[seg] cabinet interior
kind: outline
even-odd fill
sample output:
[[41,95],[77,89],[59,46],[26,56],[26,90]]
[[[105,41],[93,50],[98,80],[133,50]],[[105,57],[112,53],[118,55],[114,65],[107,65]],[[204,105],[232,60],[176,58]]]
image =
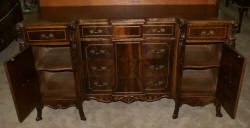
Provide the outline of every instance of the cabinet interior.
[[220,63],[220,61],[222,53],[222,48],[223,44],[221,43],[218,43],[214,44],[209,44],[195,45],[197,44],[191,45],[186,45],[185,48],[185,55],[184,64],[184,68],[206,68],[219,67]]
[[33,53],[35,60],[35,65],[37,70],[54,71],[68,70],[72,70],[72,65],[71,58],[70,47],[63,46],[61,47],[41,47],[37,46],[39,47],[33,47]]
[[75,91],[75,87],[74,74],[72,68],[71,56],[70,47],[66,46],[34,46],[32,47],[35,63],[35,65],[39,79],[40,91],[43,99],[71,99],[76,97]]
[[213,69],[199,70],[185,70],[183,71],[182,86],[181,90],[184,95],[192,94],[193,95],[214,95],[216,90],[218,78],[218,73],[219,69],[217,68],[211,68]]

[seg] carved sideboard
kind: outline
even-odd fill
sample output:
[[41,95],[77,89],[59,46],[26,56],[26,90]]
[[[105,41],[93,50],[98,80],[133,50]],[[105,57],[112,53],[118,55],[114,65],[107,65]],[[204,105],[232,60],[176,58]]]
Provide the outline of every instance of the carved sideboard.
[[116,19],[118,18],[100,19],[85,18],[73,20],[77,22],[56,22],[40,20],[36,21],[32,18],[32,22],[25,22],[19,26],[24,41],[20,43],[21,51],[18,55],[14,57],[5,63],[5,68],[16,109],[19,121],[23,121],[35,107],[37,110],[37,116],[36,120],[42,120],[42,107],[47,106],[57,109],[75,106],[79,111],[80,116],[82,120],[86,120],[82,107],[82,103],[87,100],[95,100],[106,103],[120,101],[127,103],[131,103],[135,101],[154,101],[164,98],[175,99],[175,109],[173,115],[174,119],[178,117],[179,108],[183,104],[188,104],[194,106],[202,106],[211,103],[215,103],[216,109],[216,116],[221,117],[220,109],[222,105],[229,115],[234,119],[236,112],[246,63],[246,59],[234,50],[235,44],[234,32],[236,24],[232,21],[220,20],[190,20],[178,18],[160,18]]

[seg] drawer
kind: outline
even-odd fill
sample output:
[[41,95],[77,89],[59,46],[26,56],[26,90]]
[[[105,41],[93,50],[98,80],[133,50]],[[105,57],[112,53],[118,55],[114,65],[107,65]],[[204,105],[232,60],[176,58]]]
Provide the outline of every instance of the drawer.
[[92,90],[93,91],[112,91],[112,88],[114,84],[114,81],[112,77],[90,77],[88,83],[88,89]]
[[32,42],[41,42],[45,41],[58,42],[68,41],[69,40],[68,35],[67,29],[33,29],[29,30],[31,29],[26,29],[26,37],[27,41]]
[[142,37],[142,27],[140,26],[113,26],[112,28],[112,32],[113,38],[118,38],[133,37]]
[[143,76],[147,77],[156,76],[156,75],[159,76],[168,76],[168,71],[169,67],[167,66],[169,66],[168,61],[162,60],[145,60],[143,61],[142,72]]
[[94,61],[89,61],[88,64],[88,70],[89,76],[93,77],[98,76],[113,76],[114,74],[114,61],[110,60],[96,60]]
[[175,24],[169,24],[167,25],[144,25],[143,28],[143,35],[146,36],[175,36]]
[[112,35],[111,31],[111,29],[112,31],[111,26],[81,26],[81,37],[108,37]]
[[187,30],[187,39],[195,40],[196,39],[202,40],[221,39],[226,39],[228,34],[228,26],[226,25],[188,25]]
[[145,89],[145,90],[149,91],[164,90],[168,89],[168,82],[167,77],[147,77],[143,78],[143,85]]
[[97,59],[114,59],[113,46],[113,44],[88,44],[88,46],[87,46],[85,51],[86,51],[87,58],[88,60]]
[[142,58],[145,59],[164,59],[162,58],[167,59],[170,55],[170,46],[168,44],[160,43],[143,43],[142,46]]

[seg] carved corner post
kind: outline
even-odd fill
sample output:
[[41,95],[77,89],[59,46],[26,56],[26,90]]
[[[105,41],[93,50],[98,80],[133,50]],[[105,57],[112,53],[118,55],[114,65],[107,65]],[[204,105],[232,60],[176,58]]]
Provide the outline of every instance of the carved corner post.
[[77,23],[74,23],[69,26],[70,41],[71,53],[72,63],[75,79],[76,86],[76,90],[75,90],[77,95],[76,102],[76,106],[79,112],[79,113],[81,120],[86,120],[86,118],[83,109],[82,104],[84,99],[83,96],[82,79],[82,69],[81,52],[80,37],[80,33],[79,28]]
[[238,31],[238,26],[239,28],[238,24],[237,24],[233,22],[231,26],[231,30],[229,36],[227,44],[233,48],[235,48],[236,44],[236,40],[235,35],[236,35]]
[[179,28],[180,35],[178,43],[178,53],[177,66],[178,64],[177,73],[177,85],[176,90],[175,107],[174,112],[172,116],[173,119],[177,119],[178,118],[179,108],[180,108],[182,104],[181,99],[181,86],[182,80],[183,68],[184,60],[185,50],[185,46],[184,42],[185,44],[186,29],[186,25],[183,19],[178,19]]
[[16,23],[16,32],[17,30],[16,41],[20,42],[19,43],[19,50],[21,51],[27,48],[28,47],[28,43],[27,45],[25,37],[25,32],[24,25],[22,23],[18,23],[17,25]]

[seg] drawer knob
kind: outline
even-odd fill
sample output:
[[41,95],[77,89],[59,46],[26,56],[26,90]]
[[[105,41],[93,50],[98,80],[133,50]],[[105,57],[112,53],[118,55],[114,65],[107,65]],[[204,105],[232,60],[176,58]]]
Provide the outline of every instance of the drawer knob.
[[202,35],[204,36],[207,35],[206,31],[202,31],[201,34]]
[[42,34],[39,36],[43,39],[50,39],[54,38],[54,34],[50,33],[51,34],[46,35],[48,34]]
[[96,55],[105,54],[105,50],[101,50],[97,51],[92,49],[92,50],[89,51],[90,53]]
[[150,65],[149,69],[150,68],[152,70],[158,71],[165,68],[165,65],[157,65],[159,66],[154,65]]
[[152,49],[151,52],[151,53],[156,54],[160,54],[165,52],[167,50],[163,49],[157,50],[156,49]]
[[164,28],[159,29],[162,31],[160,32],[165,32],[167,30]]
[[108,85],[108,83],[106,82],[99,82],[95,81],[94,84],[95,86],[99,87],[103,87]]
[[149,85],[154,86],[161,86],[164,82],[160,80],[160,81],[153,82],[155,81],[150,82],[151,84]]
[[210,35],[214,35],[214,31],[212,30],[210,30],[208,34],[208,35],[212,36]]
[[96,30],[91,29],[89,32],[92,34],[102,34],[103,32],[103,30],[102,29]]
[[104,66],[99,67],[93,66],[90,68],[95,71],[103,71],[107,69],[107,68],[108,67]]

